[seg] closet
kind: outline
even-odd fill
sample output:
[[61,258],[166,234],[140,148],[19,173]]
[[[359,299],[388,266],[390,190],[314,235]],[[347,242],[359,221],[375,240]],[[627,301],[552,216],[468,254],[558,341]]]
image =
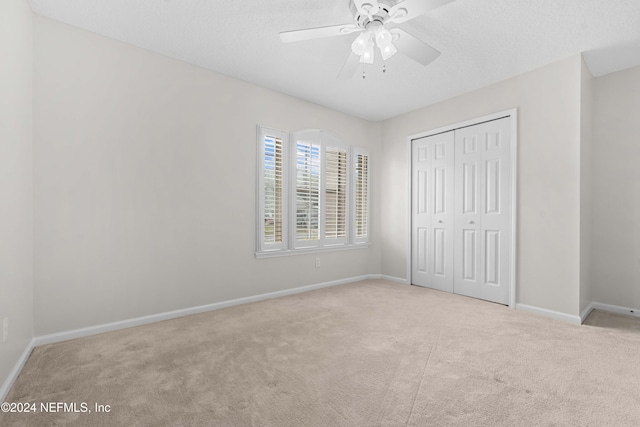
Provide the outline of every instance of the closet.
[[509,304],[512,290],[514,254],[513,225],[514,204],[512,155],[514,151],[511,134],[513,116],[507,116],[411,140],[411,283],[418,285],[504,304]]

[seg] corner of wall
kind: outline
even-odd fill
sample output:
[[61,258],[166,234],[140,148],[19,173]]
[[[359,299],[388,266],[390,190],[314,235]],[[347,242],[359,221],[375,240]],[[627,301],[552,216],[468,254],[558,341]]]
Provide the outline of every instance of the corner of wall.
[[3,278],[0,284],[0,337],[2,348],[0,355],[0,402],[4,398],[30,352],[33,335],[33,156],[33,14],[27,0],[0,1],[0,93],[0,117],[3,123],[0,127],[0,168],[2,175],[0,186],[0,237],[0,264],[3,270]]
[[593,147],[592,208],[593,212],[592,237],[592,298],[595,303],[640,309],[640,219],[640,170],[637,166],[640,161],[640,145],[637,138],[640,133],[640,123],[637,119],[640,109],[640,65],[593,78]]
[[592,243],[593,239],[593,108],[593,89],[594,79],[583,57],[581,57],[580,84],[580,289],[579,310],[581,314],[587,311],[593,301],[593,265],[592,261],[593,255]]

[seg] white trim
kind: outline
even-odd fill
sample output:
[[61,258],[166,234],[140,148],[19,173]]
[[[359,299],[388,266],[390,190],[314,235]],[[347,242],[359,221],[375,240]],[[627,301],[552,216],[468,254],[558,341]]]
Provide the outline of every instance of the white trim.
[[[323,193],[325,177],[323,164],[325,157],[325,152],[326,146],[323,142],[322,131],[314,129],[307,129],[291,133],[290,165],[290,172],[289,176],[291,192],[290,193],[289,217],[291,219],[287,226],[289,230],[290,240],[289,250],[300,250],[320,248],[324,246],[324,238],[323,234],[324,224],[324,216],[323,212],[324,208],[322,192]],[[297,186],[298,164],[297,158],[299,142],[303,146],[308,144],[308,155],[313,157],[313,152],[316,147],[318,151],[319,171],[319,178],[317,183],[318,203],[317,231],[318,235],[316,240],[298,240],[297,235]],[[307,219],[308,224],[312,223],[311,211]],[[311,175],[310,169],[307,174]]]
[[580,315],[581,323],[584,323],[586,319],[589,315],[594,309],[594,304],[592,301],[581,313]]
[[36,346],[60,342],[93,335],[147,324],[225,308],[260,301],[296,294],[333,286],[341,285],[374,278],[378,278],[374,275],[363,275],[358,276],[289,289],[251,296],[215,303],[156,314],[99,325],[35,337],[34,344]]
[[407,216],[406,221],[407,227],[406,234],[408,237],[406,244],[407,261],[406,266],[406,280],[410,286],[412,283],[412,262],[413,258],[412,247],[413,240],[412,227],[412,187],[413,183],[412,178],[413,167],[412,158],[412,143],[413,139],[410,135],[407,139],[406,159],[407,157],[407,182],[405,198],[408,202]]
[[[350,190],[351,194],[350,213],[351,217],[349,223],[350,237],[351,235],[350,244],[368,244],[370,240],[371,230],[370,205],[371,207],[371,193],[370,188],[371,184],[371,170],[372,166],[370,161],[371,157],[369,149],[358,147],[351,147],[351,163],[349,166],[350,179],[352,184]],[[356,181],[355,177],[356,173],[358,156],[366,156],[367,160],[367,165],[366,198],[367,202],[366,211],[366,218],[367,230],[366,237],[357,238],[356,233],[356,207],[357,203],[356,196]]]
[[281,297],[359,281],[373,279],[381,279],[394,280],[390,277],[377,274],[369,274],[289,289],[246,297],[200,306],[177,310],[104,324],[46,335],[35,337],[30,340],[24,351],[0,389],[0,402],[4,401],[14,383],[35,347],[94,335],[162,321],[239,305]]
[[465,127],[471,126],[513,115],[517,110],[517,108],[514,108],[502,111],[471,119],[461,122],[455,123],[438,128],[417,133],[408,136],[408,140],[412,140],[434,135]]
[[613,305],[601,303],[593,302],[591,305],[592,309],[596,309],[613,313],[625,315],[629,316],[640,317],[640,309],[636,309],[632,308]]
[[412,273],[411,267],[412,259],[412,218],[411,211],[412,195],[411,191],[412,181],[412,141],[418,139],[450,131],[464,127],[470,126],[506,117],[511,117],[511,166],[512,168],[511,181],[512,195],[511,193],[512,207],[511,232],[511,276],[509,292],[509,307],[516,308],[517,252],[517,167],[517,147],[518,143],[517,134],[517,107],[499,112],[430,130],[407,136],[407,188],[406,199],[408,204],[407,217],[408,230],[406,231],[408,238],[407,244],[406,281],[411,285]]
[[515,307],[516,309],[521,310],[551,318],[563,321],[572,324],[577,325],[581,325],[581,320],[580,316],[575,315],[571,315],[564,313],[533,306],[518,303]]
[[380,275],[380,278],[384,280],[401,284],[410,285],[410,281],[406,279],[387,275]]
[[408,285],[410,284],[408,280],[403,278],[381,274],[371,274],[367,276],[370,279],[378,279],[401,284]]
[[517,196],[518,174],[518,159],[517,155],[518,143],[518,121],[517,108],[507,110],[511,118],[511,186],[512,190],[511,195],[512,206],[511,215],[511,254],[510,258],[511,266],[511,271],[509,295],[509,307],[515,309],[516,303],[517,259],[517,210],[518,200]]
[[24,350],[22,354],[16,363],[6,379],[0,388],[0,402],[4,402],[9,392],[15,381],[18,377],[35,346],[35,339],[31,339]]
[[255,257],[258,259],[300,255],[327,252],[342,251],[369,248],[370,244],[368,243],[356,243],[354,244],[342,244],[329,246],[315,247],[303,248],[284,250],[277,250],[261,252],[255,252]]
[[[311,291],[323,288],[357,282],[363,280],[381,279],[397,283],[409,285],[410,280],[381,274],[369,274],[359,276],[263,294],[231,300],[195,307],[141,317],[63,332],[36,337],[30,340],[22,354],[0,388],[0,402],[4,401],[35,347],[127,328],[186,316],[243,304]],[[582,313],[580,317],[523,304],[516,304],[516,309],[522,310],[574,324],[581,324],[592,310],[596,309],[615,313],[640,317],[640,310],[607,304],[592,302]]]
[[[370,274],[359,276],[273,292],[210,304],[146,316],[79,329],[36,337],[32,339],[0,391],[0,398],[11,378],[11,385],[24,365],[34,347],[93,335],[157,322],[249,303],[261,301],[315,290],[335,286],[366,280],[380,279],[403,284],[409,284],[408,280],[391,276],[378,274]],[[575,324],[581,324],[583,315],[595,309],[616,313],[640,317],[639,310],[606,304],[593,302],[583,312],[581,316],[576,316],[524,304],[516,304],[516,309],[522,310]]]
[[[288,199],[286,196],[288,192],[288,180],[287,175],[289,167],[285,153],[289,151],[289,134],[283,131],[258,125],[257,126],[257,152],[256,195],[256,207],[257,211],[256,220],[256,252],[265,252],[271,250],[282,250],[287,248],[287,235],[288,231],[286,225],[288,222]],[[264,197],[264,185],[265,151],[264,142],[267,135],[282,139],[282,201],[281,199],[282,207],[281,217],[282,225],[282,242],[278,243],[266,243],[264,240],[264,210],[265,206]]]
[[[347,245],[351,243],[351,231],[350,227],[352,211],[351,208],[352,188],[352,147],[345,143],[340,139],[328,132],[320,131],[320,138],[322,146],[321,151],[320,207],[319,217],[320,223],[319,233],[320,245],[324,247],[335,245]],[[327,152],[332,149],[338,151],[344,152],[346,169],[345,174],[346,185],[345,188],[345,225],[345,237],[337,238],[327,238],[326,234],[327,224],[327,181],[328,177],[327,170]]]
[[[370,216],[371,156],[368,149],[350,146],[333,133],[317,129],[306,129],[292,133],[257,125],[256,194],[255,258],[262,258],[295,255],[294,251],[309,253],[317,251],[352,249],[358,247],[368,246],[371,231]],[[320,176],[318,194],[318,240],[296,240],[296,227],[297,207],[296,196],[297,140],[304,140],[319,148]],[[265,150],[264,144],[266,135],[282,139],[283,146],[282,153],[282,194],[282,243],[265,243],[264,238],[264,212],[265,208],[264,193]],[[326,220],[326,154],[329,149],[344,151],[348,167],[346,172],[345,217],[346,232],[343,238],[327,238],[325,234],[327,221]],[[369,167],[367,179],[367,219],[368,233],[366,238],[356,239],[352,237],[353,230],[352,219],[354,215],[353,192],[353,170],[352,157],[354,152],[366,155],[369,161]]]

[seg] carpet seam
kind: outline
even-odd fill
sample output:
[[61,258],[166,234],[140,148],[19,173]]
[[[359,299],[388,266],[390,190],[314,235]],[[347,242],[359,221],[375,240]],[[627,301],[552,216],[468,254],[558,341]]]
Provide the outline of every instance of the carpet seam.
[[410,422],[413,415],[413,412],[417,398],[420,393],[422,386],[424,382],[425,374],[428,367],[431,356],[435,347],[436,347],[440,340],[442,330],[441,327],[438,331],[438,335],[435,342],[431,347],[421,376],[420,383],[414,397],[407,421],[405,426],[408,426]]

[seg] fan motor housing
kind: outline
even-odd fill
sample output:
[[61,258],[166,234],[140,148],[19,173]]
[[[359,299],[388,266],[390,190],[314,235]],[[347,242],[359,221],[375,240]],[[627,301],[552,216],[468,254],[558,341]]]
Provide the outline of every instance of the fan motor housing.
[[378,2],[379,10],[374,14],[370,16],[361,13],[356,6],[352,0],[350,3],[351,10],[354,15],[354,20],[358,27],[365,29],[372,23],[376,21],[383,25],[389,17],[390,6],[382,2]]

